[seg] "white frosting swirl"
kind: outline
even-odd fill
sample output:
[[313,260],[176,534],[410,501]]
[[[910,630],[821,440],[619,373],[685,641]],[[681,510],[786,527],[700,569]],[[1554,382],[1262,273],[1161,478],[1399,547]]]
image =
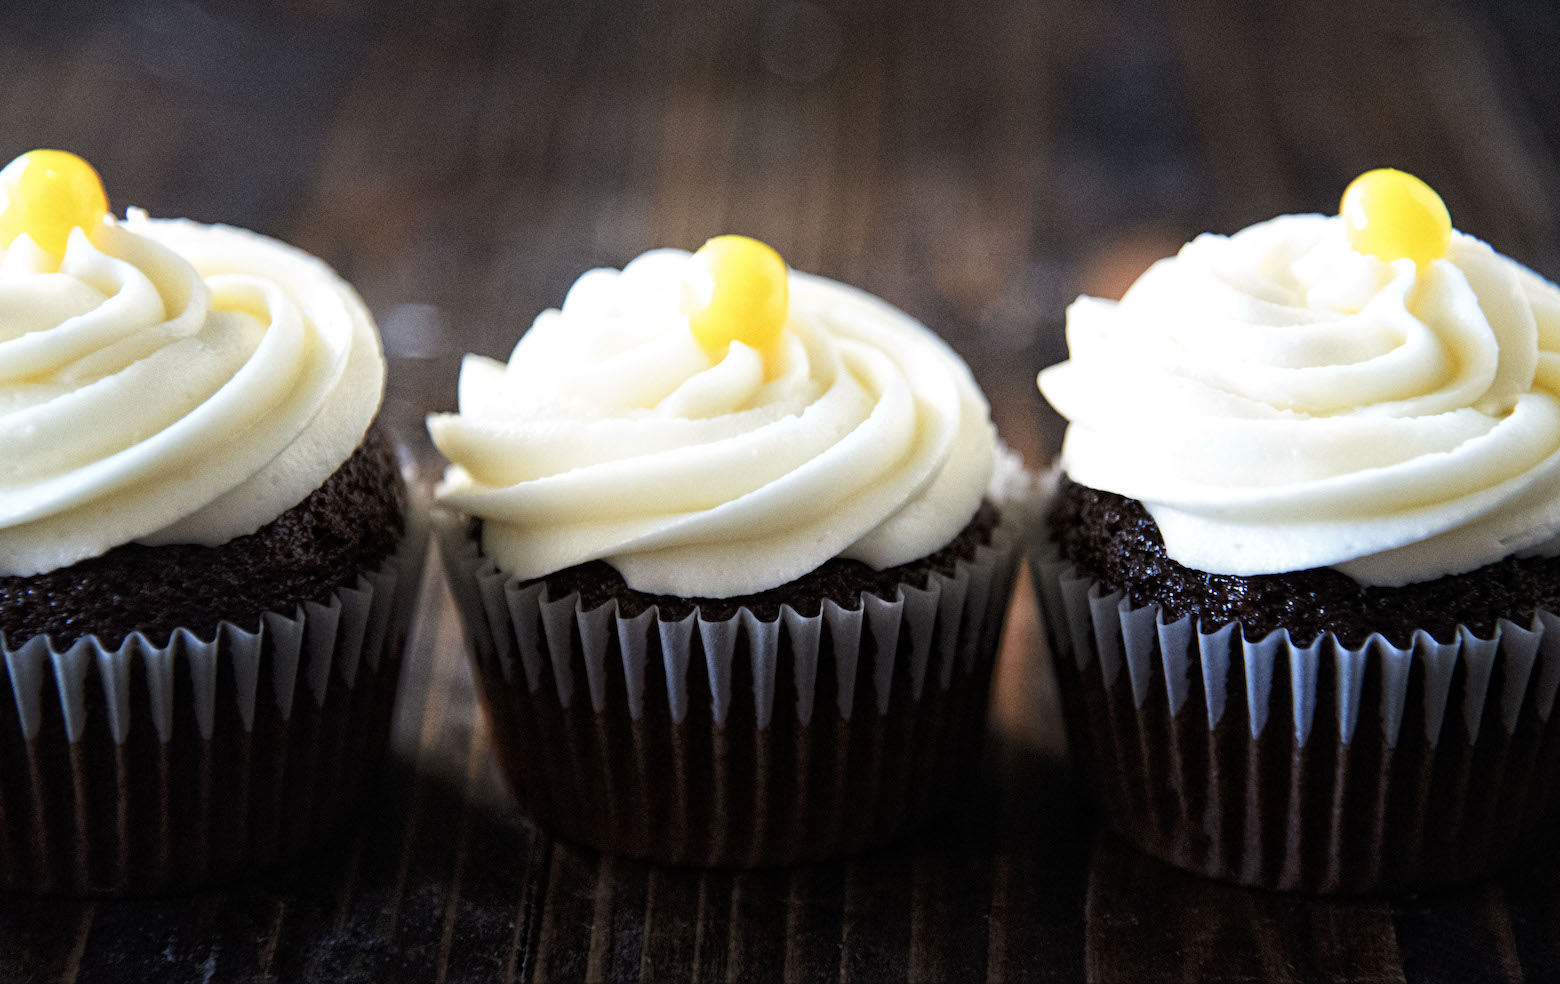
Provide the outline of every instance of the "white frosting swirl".
[[515,348],[508,365],[469,355],[461,371],[459,414],[430,417],[433,440],[453,463],[438,494],[443,504],[483,518],[483,549],[508,572],[531,579],[594,559],[606,559],[636,590],[690,597],[729,597],[778,587],[841,555],[880,569],[918,559],[946,545],[973,517],[992,475],[995,437],[987,406],[964,363],[926,327],[877,298],[830,280],[791,272],[789,328],[771,367],[747,345],[735,342],[718,362],[705,353],[688,328],[682,288],[688,252],[657,249],[623,269],[587,272],[571,289],[561,310],[545,311]]
[[355,450],[377,410],[383,386],[383,360],[373,320],[357,295],[322,262],[282,243],[242,230],[178,220],[150,220],[136,212],[124,223],[108,221],[90,238],[75,230],[61,259],[19,236],[0,257],[0,575],[27,576],[72,564],[132,541],[216,545],[257,530],[318,488]]
[[1070,421],[1061,466],[1079,483],[1142,500],[1159,526],[1171,559],[1202,571],[1246,575],[1335,566],[1364,584],[1401,585],[1477,568],[1518,552],[1560,553],[1560,289],[1472,237],[1455,232],[1446,256],[1418,269],[1412,260],[1385,261],[1351,250],[1340,219],[1307,215],[1279,217],[1228,237],[1205,234],[1148,270],[1118,303],[1082,297],[1067,311],[1070,360],[1040,373],[1043,394]]

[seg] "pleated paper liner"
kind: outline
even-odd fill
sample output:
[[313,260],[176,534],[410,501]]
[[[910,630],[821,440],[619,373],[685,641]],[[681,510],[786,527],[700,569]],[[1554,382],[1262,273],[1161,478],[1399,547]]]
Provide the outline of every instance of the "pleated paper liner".
[[5,673],[0,701],[0,888],[43,893],[79,895],[157,894],[195,889],[293,859],[341,827],[372,780],[385,749],[409,619],[426,545],[426,524],[413,513],[398,552],[323,603],[307,602],[291,614],[266,613],[254,633],[225,622],[207,638],[179,628],[159,647],[137,632],[111,651],[89,636],[61,651],[45,637],[0,641]]
[[1190,616],[1166,624],[1156,604],[1134,609],[1123,595],[1080,577],[1045,543],[1033,566],[1066,709],[1073,747],[1081,754],[1107,823],[1147,853],[1199,875],[1253,886],[1325,894],[1381,894],[1453,884],[1486,877],[1553,844],[1560,811],[1560,730],[1552,716],[1560,673],[1560,616],[1540,611],[1526,627],[1504,619],[1486,639],[1463,626],[1446,642],[1418,630],[1408,648],[1394,646],[1378,633],[1354,650],[1327,634],[1302,647],[1281,630],[1257,641],[1247,640],[1239,623],[1200,628]]
[[576,594],[550,599],[540,583],[523,586],[483,558],[460,518],[436,517],[440,545],[467,627],[473,664],[502,765],[523,811],[554,833],[607,852],[666,863],[718,866],[780,865],[839,856],[889,841],[931,817],[973,763],[983,731],[990,676],[1020,554],[1023,508],[1012,507],[992,533],[991,541],[951,577],[933,573],[922,588],[903,584],[891,600],[865,593],[855,611],[827,601],[812,618],[783,605],[779,618],[765,622],[745,608],[726,621],[662,619],[656,609],[622,618],[614,601],[586,612]]

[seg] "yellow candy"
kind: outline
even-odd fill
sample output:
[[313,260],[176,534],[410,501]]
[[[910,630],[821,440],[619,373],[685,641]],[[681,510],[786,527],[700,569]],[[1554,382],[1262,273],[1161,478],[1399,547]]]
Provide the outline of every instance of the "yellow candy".
[[1395,169],[1381,168],[1362,173],[1350,184],[1342,196],[1339,213],[1345,221],[1349,243],[1353,250],[1387,260],[1410,258],[1420,265],[1444,256],[1450,242],[1452,226],[1447,208],[1435,191],[1417,177]]
[[788,268],[776,250],[755,239],[737,235],[723,235],[710,240],[692,256],[687,277],[687,306],[691,331],[712,357],[722,358],[731,341],[740,341],[764,353],[780,339],[788,316],[789,300]]
[[0,171],[0,249],[8,247],[17,236],[25,233],[39,246],[57,255],[63,255],[70,232],[79,226],[90,234],[100,226],[108,210],[108,203],[101,180],[93,168],[80,157],[65,151],[41,149],[21,154]]

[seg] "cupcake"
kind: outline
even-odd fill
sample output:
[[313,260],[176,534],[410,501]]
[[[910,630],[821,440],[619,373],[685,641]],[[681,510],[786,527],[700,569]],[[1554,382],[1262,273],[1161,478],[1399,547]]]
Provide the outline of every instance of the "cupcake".
[[355,292],[321,262],[276,241],[243,230],[132,214],[117,222],[91,167],[70,153],[34,150],[0,171],[0,645],[6,693],[0,694],[0,882],[6,889],[71,894],[138,894],[190,889],[294,857],[338,827],[351,813],[385,746],[418,550],[405,516],[408,497],[392,449],[374,425],[385,368],[374,323]]
[[982,732],[989,679],[1019,553],[1024,473],[997,441],[986,403],[963,362],[928,329],[879,299],[832,281],[791,271],[772,249],[746,237],[722,236],[693,254],[668,248],[580,277],[559,309],[542,313],[505,363],[472,356],[462,366],[458,414],[430,417],[432,439],[453,463],[436,495],[448,514],[435,519],[500,759],[522,809],[550,831],[602,850],[660,862],[729,866],[778,865],[839,855],[891,840],[931,816],[969,766]]
[[1560,290],[1482,242],[1453,230],[1444,204],[1423,182],[1395,170],[1366,172],[1346,190],[1338,216],[1279,216],[1230,236],[1203,235],[1148,270],[1118,302],[1082,297],[1067,311],[1070,360],[1040,373],[1040,390],[1069,423],[1035,569],[1073,737],[1109,824],[1148,853],[1193,872],[1245,884],[1318,893],[1380,893],[1466,881],[1491,874],[1548,844],[1560,814],[1560,730],[1553,717],[1560,659]]

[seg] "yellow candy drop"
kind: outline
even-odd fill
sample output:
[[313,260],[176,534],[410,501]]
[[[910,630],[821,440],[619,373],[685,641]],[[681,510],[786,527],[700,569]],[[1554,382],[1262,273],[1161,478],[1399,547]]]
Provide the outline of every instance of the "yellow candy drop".
[[788,268],[781,256],[769,245],[741,235],[724,235],[709,240],[692,257],[685,283],[690,330],[712,357],[722,358],[731,341],[740,341],[762,352],[768,351],[781,337],[788,316],[789,300]]
[[1390,167],[1365,172],[1352,181],[1343,194],[1339,211],[1345,222],[1349,244],[1355,251],[1387,260],[1411,258],[1419,265],[1443,257],[1450,243],[1452,224],[1446,206],[1437,193],[1417,177]]
[[39,149],[19,155],[0,171],[0,249],[8,247],[17,236],[25,233],[40,247],[57,255],[63,255],[70,232],[79,226],[90,234],[100,226],[108,210],[108,201],[99,175],[84,159],[66,151]]

